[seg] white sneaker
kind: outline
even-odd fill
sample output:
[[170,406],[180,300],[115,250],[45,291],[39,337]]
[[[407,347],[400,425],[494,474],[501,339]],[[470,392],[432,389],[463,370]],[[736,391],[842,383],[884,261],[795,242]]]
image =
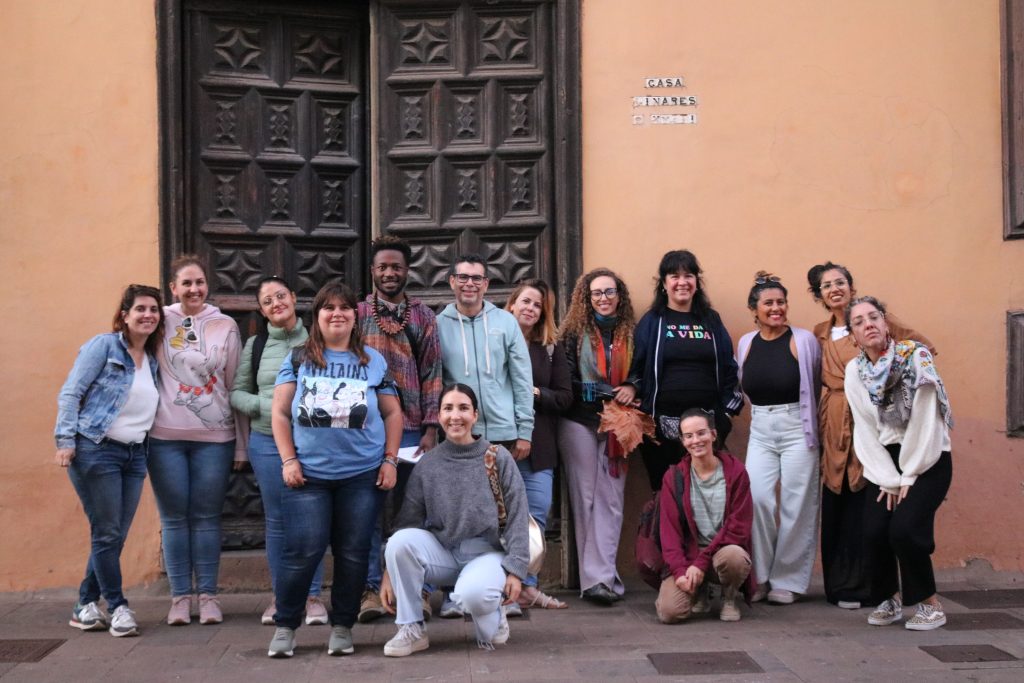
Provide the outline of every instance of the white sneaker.
[[274,617],[276,610],[276,603],[274,599],[272,599],[268,607],[264,611],[261,616],[261,625],[275,625]]
[[139,635],[138,628],[133,611],[126,604],[122,604],[115,609],[111,618],[111,624],[109,628],[109,633],[115,637],[127,637]]
[[783,589],[773,589],[768,592],[767,597],[768,602],[772,604],[782,605],[791,604],[795,601],[795,594],[791,591]]
[[918,604],[917,610],[914,616],[909,619],[905,624],[905,629],[912,630],[923,631],[936,629],[946,624],[947,620],[943,611],[941,605],[933,605],[923,602]]
[[492,639],[492,643],[500,645],[507,643],[510,637],[510,630],[505,606],[499,607],[500,613],[500,618],[498,630]]
[[439,613],[440,618],[449,619],[461,618],[465,615],[463,609],[455,602],[451,598],[449,593],[445,593],[444,598]]
[[889,625],[897,622],[903,619],[903,608],[901,599],[897,598],[891,598],[882,602],[869,616],[867,621],[870,625],[881,626]]
[[429,648],[429,641],[425,627],[422,623],[401,624],[395,636],[384,645],[384,655],[390,657],[404,657]]
[[73,610],[69,625],[84,631],[101,630],[106,630],[108,623],[108,618],[96,601],[84,604],[76,604]]
[[851,610],[859,610],[862,606],[861,602],[857,601],[847,601],[839,600],[837,602],[837,606],[842,609]]

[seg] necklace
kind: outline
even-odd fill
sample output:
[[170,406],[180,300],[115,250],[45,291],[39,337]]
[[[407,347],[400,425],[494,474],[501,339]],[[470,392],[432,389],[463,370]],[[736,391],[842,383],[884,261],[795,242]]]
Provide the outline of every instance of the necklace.
[[411,312],[411,307],[406,300],[405,309],[400,321],[394,318],[398,317],[386,311],[382,317],[378,298],[375,293],[373,300],[371,309],[373,318],[378,327],[386,334],[390,336],[394,336],[402,332],[408,323]]

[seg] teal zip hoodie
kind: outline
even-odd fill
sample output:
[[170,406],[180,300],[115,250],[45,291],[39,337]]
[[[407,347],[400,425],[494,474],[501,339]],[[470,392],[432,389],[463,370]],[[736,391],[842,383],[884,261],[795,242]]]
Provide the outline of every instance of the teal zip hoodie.
[[463,383],[474,389],[479,400],[479,417],[473,431],[491,442],[505,442],[520,439],[531,441],[534,423],[532,367],[527,343],[515,318],[509,313],[485,301],[481,312],[471,318],[459,313],[454,303],[447,306],[436,319],[441,346],[444,384]]
[[268,336],[260,361],[260,368],[256,369],[252,368],[253,348],[256,336],[251,336],[246,342],[230,396],[231,406],[240,412],[251,417],[251,429],[272,437],[271,421],[273,392],[278,374],[284,360],[292,349],[306,341],[308,333],[299,318],[294,328],[290,331],[267,324]]

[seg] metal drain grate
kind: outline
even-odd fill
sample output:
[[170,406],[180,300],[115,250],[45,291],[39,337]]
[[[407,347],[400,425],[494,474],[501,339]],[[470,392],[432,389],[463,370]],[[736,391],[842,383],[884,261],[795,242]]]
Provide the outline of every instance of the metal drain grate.
[[762,673],[765,671],[744,651],[719,651],[717,652],[655,653],[648,654],[649,659],[660,675],[714,675],[752,673]]
[[963,663],[1019,661],[1016,657],[996,647],[985,644],[977,644],[973,645],[952,645],[920,646],[920,649],[944,663]]
[[59,646],[66,642],[64,639],[0,639],[0,662],[9,663],[39,662]]
[[1024,629],[1024,620],[1003,612],[970,612],[966,613],[946,613],[948,622],[944,629],[952,631],[1007,629],[1011,630]]
[[978,590],[941,592],[940,596],[956,602],[970,609],[999,609],[1024,607],[1024,589],[995,589],[993,590]]

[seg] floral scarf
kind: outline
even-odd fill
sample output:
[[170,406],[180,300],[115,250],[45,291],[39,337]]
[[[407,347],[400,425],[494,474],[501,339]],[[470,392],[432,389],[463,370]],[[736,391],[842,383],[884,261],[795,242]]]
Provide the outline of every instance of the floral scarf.
[[912,340],[896,342],[890,341],[887,352],[873,365],[864,352],[856,358],[858,374],[869,394],[872,404],[877,407],[880,423],[904,428],[908,423],[916,391],[920,386],[929,384],[935,387],[939,402],[940,413],[948,428],[953,428],[953,418],[947,394],[942,381],[935,368],[933,358],[927,347]]
[[[604,350],[602,337],[599,329],[590,328],[584,332],[579,341],[579,368],[585,395],[599,384],[606,383],[614,387],[623,383],[627,378],[633,353],[632,339],[621,341],[613,338],[611,353],[610,366]],[[614,478],[626,473],[626,453],[613,433],[609,433],[606,454],[609,459],[609,472]],[[603,329],[614,329],[617,319],[613,318],[606,320],[598,320],[598,326]]]

